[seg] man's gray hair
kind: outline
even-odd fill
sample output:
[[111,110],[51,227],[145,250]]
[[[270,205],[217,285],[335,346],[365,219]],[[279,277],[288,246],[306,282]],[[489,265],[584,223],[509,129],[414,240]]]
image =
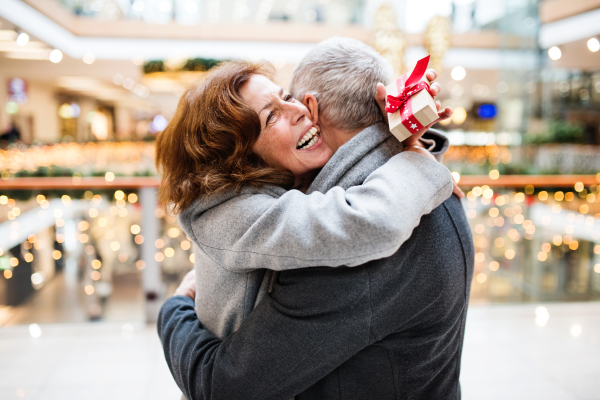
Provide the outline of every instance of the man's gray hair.
[[290,93],[301,102],[307,93],[313,94],[318,100],[319,110],[319,116],[338,129],[351,130],[363,128],[383,120],[380,109],[375,100],[376,86],[379,81],[385,85],[392,79],[393,70],[390,63],[369,46],[357,40],[348,38],[334,37],[320,43],[307,54],[294,69],[290,86]]

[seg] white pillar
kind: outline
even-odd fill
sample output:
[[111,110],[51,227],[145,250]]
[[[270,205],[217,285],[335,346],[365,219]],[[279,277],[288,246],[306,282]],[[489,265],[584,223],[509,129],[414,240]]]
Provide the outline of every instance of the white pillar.
[[8,128],[9,124],[11,121],[9,114],[6,111],[6,107],[8,95],[7,86],[7,77],[3,75],[0,75],[0,134],[4,133]]
[[115,106],[115,119],[114,123],[115,131],[115,139],[122,141],[123,140],[132,140],[134,130],[133,119],[131,115],[131,111],[127,108],[120,106]]
[[141,230],[144,240],[141,246],[141,258],[146,266],[142,272],[142,286],[145,297],[146,318],[148,323],[154,323],[157,319],[164,289],[161,277],[160,265],[154,258],[156,253],[155,242],[159,237],[160,225],[160,221],[155,215],[155,211],[157,203],[157,188],[142,188],[139,193],[140,203],[142,207]]
[[80,115],[77,119],[77,136],[76,140],[80,142],[92,141],[94,138],[91,132],[90,125],[88,121],[88,113],[95,111],[96,103],[92,100],[81,98],[77,102],[80,107]]
[[33,117],[33,137],[47,143],[54,143],[60,141],[61,138],[59,129],[60,123],[58,114],[59,104],[55,94],[55,88],[49,84],[28,81],[29,93],[29,98],[26,103],[21,106],[19,113]]

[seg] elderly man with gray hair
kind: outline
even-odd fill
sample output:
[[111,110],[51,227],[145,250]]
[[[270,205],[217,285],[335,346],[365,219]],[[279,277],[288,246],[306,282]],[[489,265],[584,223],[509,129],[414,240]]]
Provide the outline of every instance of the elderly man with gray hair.
[[[459,373],[466,313],[473,270],[473,248],[471,234],[459,198],[452,196],[423,218],[410,238],[391,256],[351,268],[312,268],[283,271],[273,281],[272,290],[255,308],[237,331],[221,340],[196,318],[193,302],[183,296],[175,296],[165,302],[159,318],[158,327],[167,360],[177,382],[189,399],[344,399],[460,399]],[[402,145],[390,133],[372,93],[378,82],[386,83],[390,77],[389,66],[371,49],[355,40],[334,38],[320,44],[307,54],[294,72],[290,91],[319,117],[323,138],[335,153],[306,191],[326,192],[337,185],[345,189],[362,184],[368,175],[402,150]],[[193,288],[184,281],[177,293],[186,295]],[[433,140],[434,150],[444,150],[443,141]],[[385,97],[378,86],[378,98]],[[418,145],[414,139],[409,146]]]
[[295,98],[304,99],[307,94],[312,95],[318,102],[319,121],[324,133],[324,138],[334,153],[340,146],[365,128],[384,121],[380,108],[374,98],[373,88],[378,82],[387,83],[392,79],[392,67],[372,48],[352,39],[335,37],[321,43],[304,57],[295,68],[290,85],[290,91]]
[[[384,105],[385,101],[385,90],[384,83],[391,81],[393,72],[391,65],[372,48],[354,39],[335,37],[322,42],[304,57],[295,68],[290,85],[290,91],[295,98],[302,99],[312,112],[318,115],[324,141],[334,153],[345,143],[364,129],[381,122],[386,122]],[[421,146],[429,147],[440,161],[448,146],[445,136],[436,130],[422,131],[424,136],[417,134],[401,143],[389,140],[400,152],[403,147]],[[433,83],[431,88],[435,95],[441,89],[437,83]],[[451,108],[446,108],[439,115],[451,116]],[[453,192],[462,198],[462,193],[455,183]],[[431,79],[435,79],[435,71],[426,72]],[[373,86],[377,87],[377,96],[373,96]],[[440,109],[440,104],[436,100],[436,104]]]

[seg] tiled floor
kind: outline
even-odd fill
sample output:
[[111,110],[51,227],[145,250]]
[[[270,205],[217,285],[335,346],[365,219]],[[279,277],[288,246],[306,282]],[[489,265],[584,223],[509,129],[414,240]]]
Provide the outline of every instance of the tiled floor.
[[[37,292],[21,305],[14,307],[6,307],[0,306],[0,326],[37,323],[41,324],[61,322],[87,322],[89,318],[88,310],[92,302],[92,297],[86,295],[82,285],[67,277],[61,273],[49,281],[41,290]],[[102,317],[104,321],[110,321],[143,322],[144,316],[143,295],[140,289],[140,274],[120,276],[114,285],[112,294],[103,309]]]
[[569,303],[532,305],[473,306],[469,311],[463,356],[461,380],[464,400],[497,399],[600,400],[600,303],[591,303]]
[[32,338],[28,324],[0,328],[0,399],[76,400],[135,400],[158,400],[179,399],[180,395],[165,362],[155,328],[139,324],[102,322],[97,323],[61,324],[41,325],[41,337]]
[[[562,304],[526,305],[472,306],[468,317],[461,376],[463,399],[470,400],[600,400],[600,302]],[[39,311],[30,315],[23,309],[18,313],[20,324],[0,327],[0,399],[73,400],[92,399],[115,400],[149,399],[178,400],[181,396],[167,368],[154,327],[146,327],[138,318],[124,319],[128,314],[119,314],[111,320],[93,323],[85,322],[54,324],[40,323],[41,336],[36,338],[36,327],[28,325]]]

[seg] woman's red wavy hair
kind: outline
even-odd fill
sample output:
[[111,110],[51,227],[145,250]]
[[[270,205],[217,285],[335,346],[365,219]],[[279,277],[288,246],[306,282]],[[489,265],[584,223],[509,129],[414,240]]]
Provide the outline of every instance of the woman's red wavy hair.
[[210,71],[205,79],[192,85],[181,98],[173,118],[164,131],[159,134],[156,143],[156,165],[162,176],[159,192],[159,200],[162,206],[176,214],[189,206],[198,198],[250,186],[275,185],[290,189],[294,183],[294,177],[291,172],[268,167],[251,149],[260,134],[260,122],[257,113],[245,103],[240,95],[240,88],[256,73],[273,80],[274,71],[271,64],[241,61],[230,61],[221,64]]

